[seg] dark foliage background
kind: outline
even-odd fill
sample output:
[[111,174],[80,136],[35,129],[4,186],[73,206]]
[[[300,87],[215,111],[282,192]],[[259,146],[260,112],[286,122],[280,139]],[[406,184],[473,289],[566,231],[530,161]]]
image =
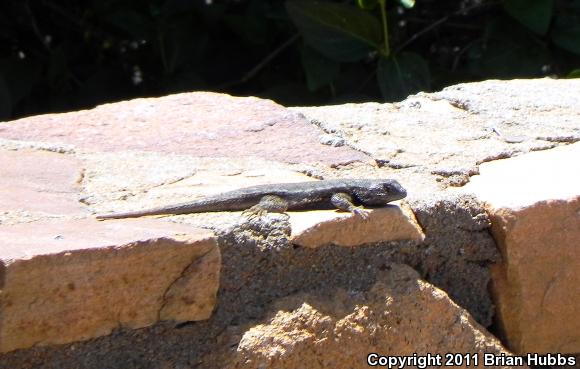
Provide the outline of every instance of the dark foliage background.
[[[145,1],[121,0],[5,0],[0,3],[0,119],[5,120],[46,112],[66,111],[90,107],[101,103],[140,96],[155,96],[184,91],[205,90],[271,98],[285,105],[329,104],[351,101],[394,101],[419,90],[434,90],[458,82],[497,78],[556,76],[573,78],[580,76],[580,0],[417,0],[413,8],[407,9],[396,1],[387,1],[388,49],[385,44],[380,7],[376,1],[287,1],[251,0],[243,1],[167,0]],[[356,4],[370,8],[364,10]]]

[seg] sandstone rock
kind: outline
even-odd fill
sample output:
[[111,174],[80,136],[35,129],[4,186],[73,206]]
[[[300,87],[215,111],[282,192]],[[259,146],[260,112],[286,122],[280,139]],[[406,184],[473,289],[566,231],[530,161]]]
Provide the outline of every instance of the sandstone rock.
[[[154,153],[116,152],[118,153],[92,153],[81,156],[85,168],[82,184],[82,201],[96,213],[125,212],[183,203],[233,190],[251,186],[283,182],[301,182],[314,180],[305,175],[292,170],[289,165],[260,159],[236,158],[226,160]],[[172,217],[172,220],[205,228],[226,228],[239,220],[241,212],[219,212]]]
[[492,221],[492,231],[503,255],[503,262],[492,269],[493,288],[496,298],[498,318],[510,348],[519,353],[537,352],[542,353],[580,353],[580,215],[580,172],[578,168],[580,157],[580,142],[564,147],[523,155],[519,157],[482,164],[480,169],[481,175],[472,178],[472,183],[466,187],[466,191],[472,191],[485,202]]
[[[361,293],[350,291],[327,291],[321,295],[301,294],[281,300],[270,317],[247,330],[243,335],[236,350],[232,349],[228,368],[276,368],[280,369],[299,368],[355,368],[367,366],[367,355],[374,352],[383,355],[418,355],[456,353],[488,353],[510,355],[497,340],[476,323],[465,311],[451,301],[444,292],[419,279],[417,273],[407,266],[394,265],[369,292]],[[490,366],[497,368],[510,366]]]
[[3,124],[0,133],[0,137],[5,139],[74,145],[80,149],[91,151],[115,151],[136,150],[191,155],[201,157],[258,157],[289,163],[320,163],[337,165],[360,161],[369,161],[368,157],[347,147],[330,147],[319,142],[319,136],[324,133],[309,124],[305,118],[271,101],[252,97],[238,97],[208,92],[193,92],[166,96],[159,98],[144,98],[102,105],[94,109],[61,114],[51,114],[29,117]]
[[332,211],[314,211],[299,213],[291,213],[290,221],[292,229],[292,243],[302,246],[313,248],[329,244],[340,246],[355,246],[369,243],[402,240],[412,240],[419,241],[423,240],[424,235],[413,214],[410,209],[393,205],[383,208],[370,210],[367,219],[363,220],[359,216],[347,213]]
[[[109,104],[85,111],[38,116],[0,124],[0,282],[0,351],[36,346],[0,355],[0,368],[99,368],[188,367],[196,365],[204,352],[231,347],[216,343],[216,334],[230,324],[260,317],[274,299],[298,292],[305,299],[286,303],[291,327],[297,315],[313,323],[283,342],[279,354],[294,366],[294,351],[308,358],[353,348],[364,354],[379,341],[386,354],[449,349],[497,348],[471,320],[439,291],[421,281],[415,284],[432,292],[411,292],[408,298],[389,281],[377,284],[373,293],[353,293],[352,289],[367,291],[380,271],[393,262],[411,264],[487,327],[491,322],[494,308],[488,293],[489,265],[500,258],[489,232],[489,218],[476,198],[455,197],[441,189],[466,183],[480,163],[580,141],[579,117],[576,102],[580,81],[531,81],[491,81],[453,86],[435,94],[419,94],[397,104],[367,104],[287,109],[266,100],[200,92]],[[501,316],[514,321],[508,330],[527,337],[524,344],[574,351],[569,339],[577,321],[568,317],[578,303],[565,289],[578,279],[576,249],[559,245],[577,241],[577,201],[556,192],[533,203],[535,221],[516,205],[503,205],[510,213],[493,224],[509,230],[519,246],[503,248],[508,262],[504,279],[496,278],[497,289],[509,292],[499,300]],[[240,222],[239,213],[229,212],[99,223],[86,219],[93,212],[135,210],[178,202],[255,184],[352,177],[395,178],[407,188],[414,215],[393,206],[374,210],[367,224],[346,213],[326,211],[292,213],[289,221],[269,216],[262,222]],[[495,195],[517,200],[534,178],[523,184],[506,176],[484,187]],[[381,326],[366,315],[370,311],[392,312],[400,324],[385,325],[396,335],[356,336]],[[175,222],[219,230],[224,260],[220,270],[220,254],[205,233]],[[172,321],[207,319],[214,302],[220,272],[220,308],[208,320],[176,326]],[[577,197],[577,181],[541,174],[551,180],[535,193],[570,182]],[[335,299],[302,294],[306,290],[333,290],[339,286],[346,290]],[[248,332],[241,349],[261,346]],[[540,338],[523,325],[537,324],[544,335]],[[273,332],[285,331],[270,321],[262,322]],[[263,362],[271,362],[270,345],[265,346]],[[544,213],[554,217],[556,225],[539,218]],[[440,341],[420,341],[421,332]],[[254,358],[250,351],[240,353],[239,359]],[[526,225],[527,235],[517,233],[517,226]],[[575,160],[563,160],[571,173]],[[333,339],[311,340],[317,333]],[[536,294],[546,296],[538,309]],[[518,187],[503,193],[508,182]],[[62,346],[51,345],[98,337]],[[389,292],[398,299],[384,303]],[[310,117],[310,123],[299,114],[302,110]],[[532,255],[521,245],[529,242]],[[539,166],[533,172],[550,173]],[[503,229],[494,229],[500,240]],[[357,358],[356,367],[367,365]],[[210,360],[207,367],[220,367]]]
[[78,200],[77,194],[80,190],[80,180],[82,176],[82,162],[76,158],[58,153],[28,150],[16,151],[0,151],[0,224],[8,222],[7,213],[18,213],[23,217],[27,215],[31,218],[46,217],[66,214],[70,216],[77,215],[84,215],[86,211]]
[[478,164],[486,161],[514,156],[535,150],[547,149],[562,144],[580,140],[580,125],[576,100],[580,93],[580,80],[541,80],[487,81],[450,86],[439,92],[414,95],[399,103],[391,104],[366,103],[316,107],[299,107],[291,109],[305,114],[307,118],[327,132],[343,138],[348,145],[368,154],[383,167],[393,169],[397,178],[408,187],[410,198],[421,192],[433,192],[435,181],[439,181],[445,186],[460,186],[468,182],[470,176],[478,173]]
[[119,327],[139,328],[154,324],[160,320],[201,320],[209,318],[216,302],[216,295],[219,283],[220,253],[210,232],[167,223],[148,220],[105,222],[90,220],[73,220],[56,222],[37,222],[0,227],[0,352],[41,345],[66,343],[104,335]]
[[501,256],[489,231],[491,224],[489,217],[482,205],[473,195],[446,192],[431,195],[409,203],[426,236],[420,247],[422,254],[417,268],[429,282],[444,290],[457,303],[468,311],[483,326],[488,327],[492,324],[495,308],[488,289],[491,278],[490,265],[501,260]]

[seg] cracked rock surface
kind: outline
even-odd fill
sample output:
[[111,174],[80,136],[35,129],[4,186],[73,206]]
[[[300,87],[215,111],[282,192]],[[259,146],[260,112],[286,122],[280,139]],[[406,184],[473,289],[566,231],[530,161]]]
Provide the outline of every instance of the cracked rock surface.
[[[121,327],[139,328],[151,325],[162,319],[179,320],[186,316],[188,320],[206,320],[211,314],[215,305],[221,263],[219,250],[210,232],[173,224],[161,224],[147,220],[132,221],[122,227],[83,220],[25,222],[14,226],[0,227],[0,238],[4,243],[2,251],[2,300],[0,340],[2,352],[39,345],[61,344],[107,334]],[[190,301],[182,300],[187,296],[191,297]]]
[[543,150],[580,140],[580,112],[572,107],[577,105],[576,97],[580,95],[580,83],[573,80],[544,80],[489,81],[452,86],[436,93],[421,93],[396,104],[366,103],[319,107],[300,107],[291,109],[301,112],[324,131],[345,139],[348,145],[371,156],[378,165],[400,170],[399,175],[408,183],[426,183],[425,177],[431,179],[430,186],[439,181],[443,185],[461,186],[468,182],[470,176],[478,173],[478,165],[483,162],[516,156],[530,151]]
[[[531,349],[578,353],[578,277],[578,206],[577,151],[580,139],[579,80],[534,80],[490,81],[452,86],[436,93],[421,93],[394,104],[347,104],[338,106],[286,108],[267,100],[198,92],[108,104],[86,111],[38,116],[0,124],[0,352],[0,368],[246,368],[305,364],[314,368],[323,352],[333,352],[319,361],[334,365],[366,366],[363,351],[372,348],[386,355],[430,347],[446,350],[507,352],[486,328],[503,339],[502,344],[519,354]],[[93,214],[145,209],[182,202],[246,186],[335,178],[395,178],[408,190],[408,198],[371,211],[366,221],[347,213],[330,210],[274,214],[252,220],[235,211],[97,222]],[[489,164],[517,162],[504,172],[486,171]],[[382,331],[390,328],[402,333],[403,341],[393,340]],[[357,341],[349,353],[339,336],[343,334]],[[563,149],[570,150],[538,167],[543,158]]]

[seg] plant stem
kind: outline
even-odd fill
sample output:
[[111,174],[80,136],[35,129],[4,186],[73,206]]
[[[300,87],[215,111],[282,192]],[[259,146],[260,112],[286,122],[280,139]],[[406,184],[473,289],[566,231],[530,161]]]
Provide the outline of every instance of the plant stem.
[[460,9],[450,14],[443,17],[420,31],[416,33],[400,45],[399,45],[395,51],[397,53],[406,46],[411,43],[424,34],[437,27],[451,18],[451,17],[466,13],[472,10],[480,7],[497,5],[500,2],[491,1],[480,3],[478,2],[474,5],[466,8]]
[[381,12],[382,22],[383,26],[384,48],[384,55],[389,58],[390,52],[390,51],[388,35],[387,16],[386,11],[386,0],[379,0]]

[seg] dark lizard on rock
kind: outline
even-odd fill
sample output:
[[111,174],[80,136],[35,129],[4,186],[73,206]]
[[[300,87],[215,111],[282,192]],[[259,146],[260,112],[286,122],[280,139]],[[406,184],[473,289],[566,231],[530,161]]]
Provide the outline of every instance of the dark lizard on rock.
[[243,210],[253,215],[262,215],[267,212],[278,212],[282,213],[288,210],[313,209],[324,209],[335,208],[357,214],[365,218],[367,213],[358,205],[369,206],[382,206],[392,201],[403,199],[407,195],[406,190],[394,179],[333,179],[307,182],[272,184],[254,186],[231,191],[179,204],[138,211],[97,215],[97,219],[131,218],[154,215],[172,215],[194,213],[226,211],[239,211]]

